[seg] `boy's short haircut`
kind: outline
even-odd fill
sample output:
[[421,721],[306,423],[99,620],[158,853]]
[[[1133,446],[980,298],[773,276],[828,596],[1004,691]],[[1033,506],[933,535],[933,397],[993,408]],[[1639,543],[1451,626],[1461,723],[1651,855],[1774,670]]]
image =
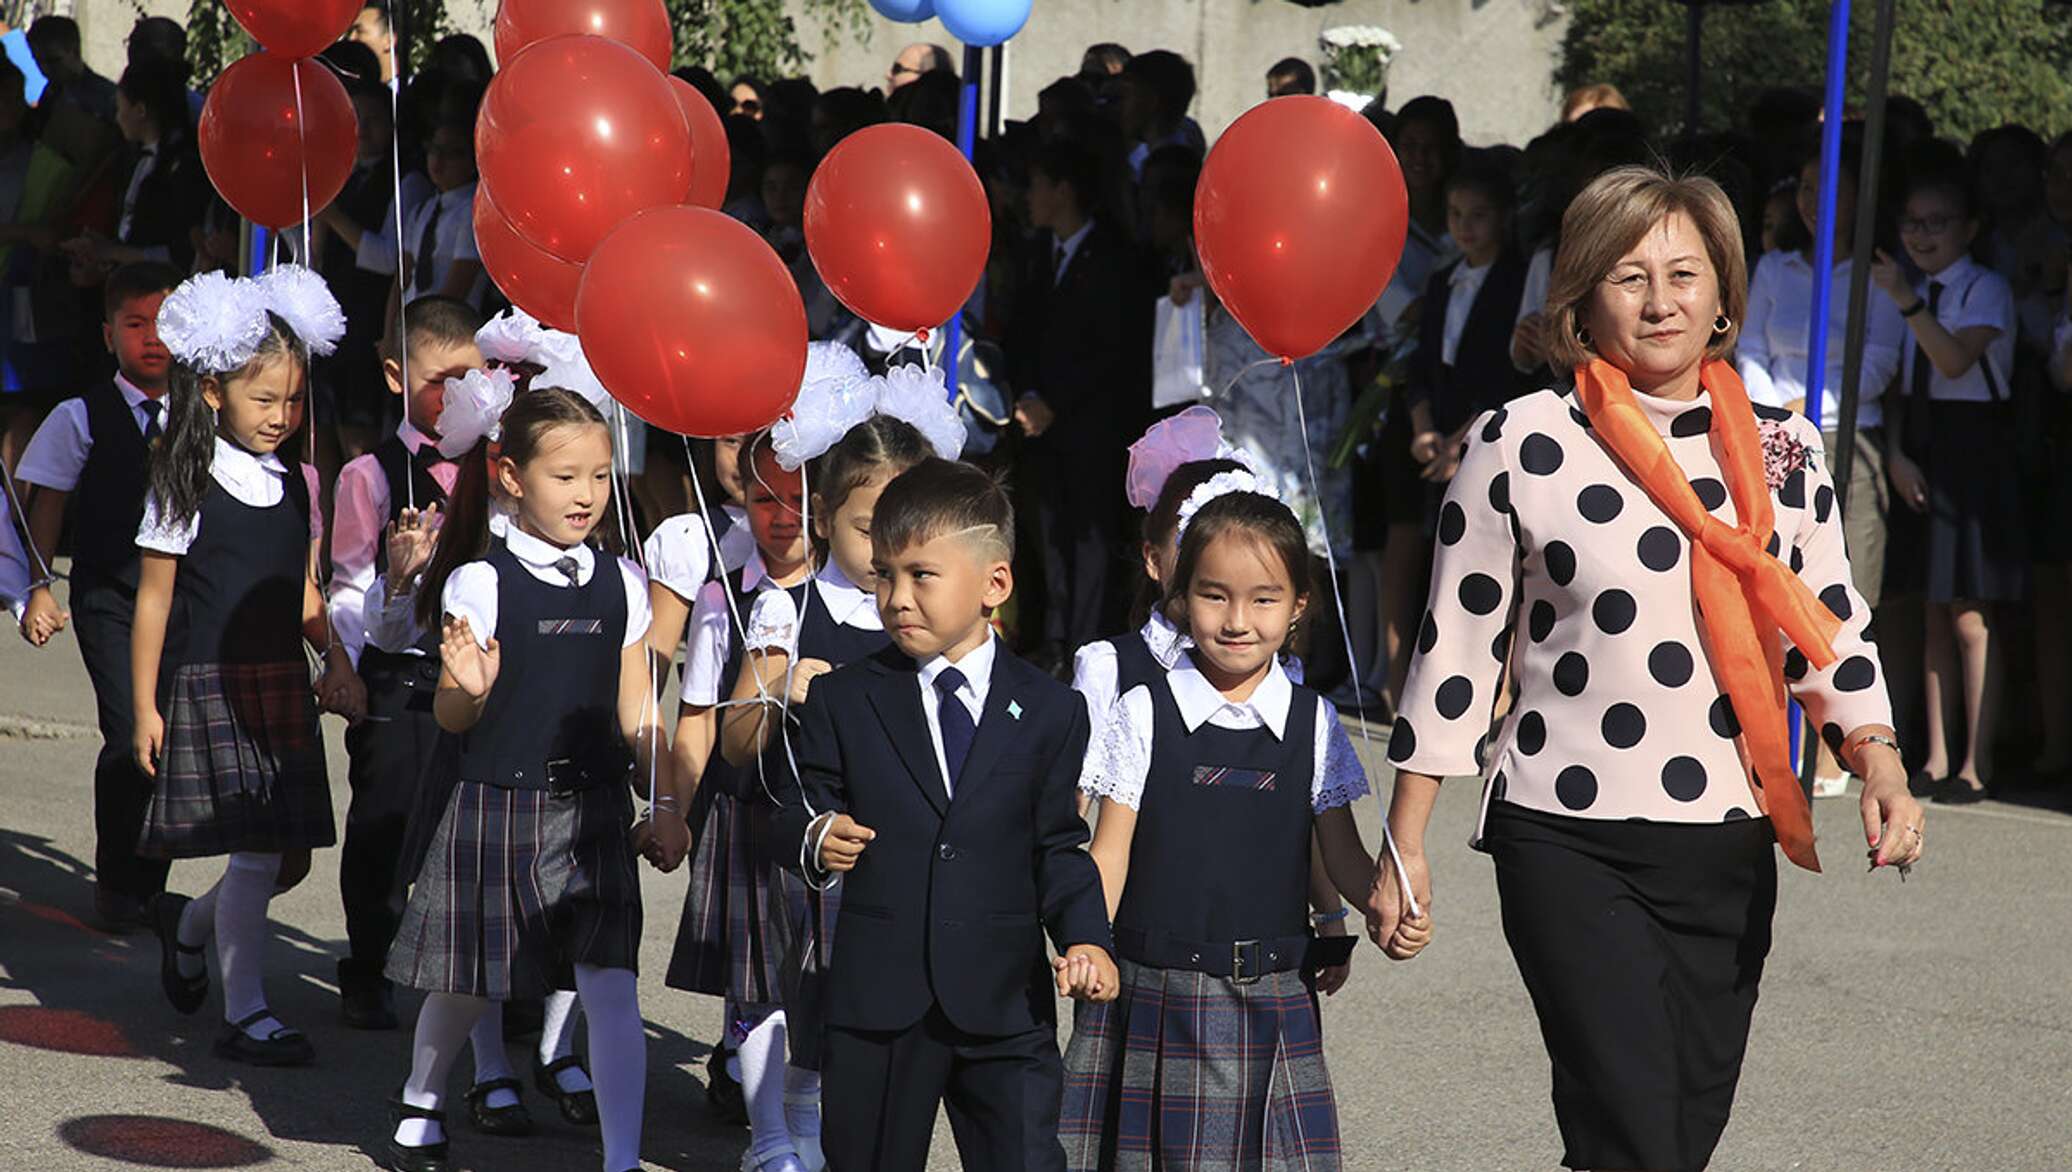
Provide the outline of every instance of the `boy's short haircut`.
[[119,266],[108,276],[104,288],[104,319],[112,324],[124,304],[132,300],[161,293],[169,293],[183,281],[181,273],[169,265],[159,262],[137,262]]
[[1500,165],[1491,160],[1476,158],[1466,162],[1447,179],[1444,189],[1449,196],[1457,191],[1478,193],[1500,212],[1508,214],[1514,211],[1516,203],[1516,187],[1513,180]]
[[[403,312],[403,324],[408,345],[413,348],[429,344],[452,346],[472,342],[487,319],[481,312],[465,301],[438,295],[425,295],[410,301]],[[395,323],[391,321],[384,333],[381,345],[382,358],[393,361],[402,361],[402,354],[395,335]]]
[[983,542],[999,560],[1011,561],[1014,555],[1014,509],[1005,489],[992,476],[971,464],[930,457],[891,480],[880,497],[872,517],[873,552],[885,557],[949,534],[966,535]]

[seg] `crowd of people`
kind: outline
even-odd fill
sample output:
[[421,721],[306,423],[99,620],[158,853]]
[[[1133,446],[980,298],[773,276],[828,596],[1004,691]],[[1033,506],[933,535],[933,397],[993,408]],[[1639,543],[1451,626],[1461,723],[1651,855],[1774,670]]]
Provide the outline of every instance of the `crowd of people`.
[[[1288,376],[1217,303],[1194,254],[1192,201],[1205,154],[1193,67],[1178,53],[1099,44],[973,158],[993,208],[994,249],[963,314],[958,399],[909,365],[911,340],[856,318],[815,273],[801,223],[813,168],[848,133],[893,120],[955,136],[961,87],[950,52],[916,43],[864,86],[680,72],[723,115],[732,159],[723,211],[763,234],[796,277],[814,340],[796,418],[751,435],[693,442],[616,418],[577,343],[509,308],[473,245],[474,122],[494,65],[473,37],[449,36],[406,78],[386,10],[371,5],[325,59],[347,82],[361,130],[353,178],[265,278],[239,279],[239,227],[200,167],[180,26],[142,19],[114,84],[84,67],[76,24],[46,16],[28,34],[49,87],[33,109],[0,64],[0,274],[16,311],[0,325],[10,513],[0,528],[0,587],[36,647],[71,631],[93,682],[104,745],[95,769],[96,911],[104,927],[157,932],[165,997],[190,1014],[221,984],[220,1056],[263,1066],[314,1061],[312,1042],[269,1010],[260,963],[268,905],[334,843],[349,942],[337,971],[345,1026],[397,1029],[396,984],[426,992],[384,1156],[392,1168],[445,1168],[451,1071],[472,1051],[467,1118],[492,1135],[532,1129],[504,1037],[538,1027],[533,1084],[568,1121],[600,1127],[607,1172],[637,1165],[646,1074],[635,965],[643,932],[636,861],[691,873],[666,984],[727,1001],[706,1079],[713,1110],[750,1126],[747,1168],[920,1168],[941,1103],[969,1167],[1137,1168],[1206,1145],[1243,1167],[1333,1167],[1339,1144],[1315,1001],[1345,980],[1348,905],[1392,958],[1409,959],[1432,938],[1422,827],[1439,776],[1483,773],[1505,905],[1596,881],[1544,858],[1634,850],[1567,822],[1741,823],[1709,881],[1763,886],[1772,841],[1808,863],[1811,837],[1753,665],[1718,669],[1725,692],[1683,690],[1717,649],[1781,628],[1779,672],[1811,717],[1820,794],[1861,775],[1874,866],[1919,859],[1917,792],[1958,804],[2025,779],[2072,791],[2072,263],[2072,140],[2007,126],[1953,145],[1905,98],[1890,103],[1879,207],[1856,207],[1862,127],[1845,128],[1835,250],[1842,289],[1859,220],[1878,235],[1847,478],[1839,474],[1846,301],[1838,296],[1820,398],[1807,394],[1819,103],[1806,91],[1766,93],[1739,132],[1663,138],[1608,85],[1571,94],[1559,123],[1523,147],[1472,147],[1441,96],[1365,110],[1401,162],[1410,219],[1403,262],[1365,319]],[[1631,1061],[1555,1091],[1574,1166],[1702,1166],[1719,1131],[1678,1125],[1681,1110],[1726,1113],[1753,1004],[1753,978],[1685,993],[1726,1047],[1692,1059],[1674,1022],[1627,1038],[1714,1088],[1686,1103]],[[1545,1022],[1616,1018],[1618,984],[1578,979],[1570,940],[1511,941]],[[1376,862],[1349,812],[1369,786],[1339,713],[1394,720],[1395,839]],[[1713,729],[1718,743],[1667,758],[1640,796],[1597,780],[1654,722]],[[317,710],[346,715],[350,809],[334,827]],[[1665,963],[1704,965],[1722,940],[1769,940],[1760,899]],[[165,892],[172,858],[227,858],[220,881],[192,900]],[[1261,73],[1261,100],[1316,91],[1315,70],[1288,58]],[[1703,521],[1720,509],[1781,519],[1767,550]],[[1069,1053],[1057,1052],[1053,993],[1081,1001]],[[1596,1052],[1548,1027],[1557,1070]],[[1657,447],[1689,481],[1637,472]],[[1617,559],[1590,540],[1636,527]],[[1660,897],[1733,902],[1697,886]]]

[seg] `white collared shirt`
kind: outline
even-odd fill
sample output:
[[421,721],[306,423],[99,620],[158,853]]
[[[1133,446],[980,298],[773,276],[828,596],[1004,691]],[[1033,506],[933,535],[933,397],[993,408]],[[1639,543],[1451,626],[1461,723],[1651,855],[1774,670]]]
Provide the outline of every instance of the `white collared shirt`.
[[954,796],[957,779],[951,776],[943,743],[940,715],[941,695],[936,686],[936,679],[953,666],[964,676],[964,682],[953,694],[969,713],[975,728],[982,719],[997,654],[997,640],[989,634],[980,646],[967,653],[961,661],[953,661],[939,654],[920,664],[917,674],[922,706],[936,760],[950,794]]
[[[1094,226],[1093,218],[1088,218],[1077,231],[1069,237],[1059,240],[1054,238],[1052,257],[1054,268],[1052,273],[1054,286],[1061,283],[1077,254],[1088,238]],[[1061,262],[1056,255],[1061,249],[1063,254]]]
[[[1941,272],[1926,277],[1914,290],[1926,303],[1930,298],[1929,283],[1942,285],[1941,295],[1936,300],[1935,317],[1952,336],[1971,327],[1988,326],[2000,331],[1975,363],[1954,380],[1931,368],[1929,375],[1929,398],[1934,401],[1992,402],[2009,400],[2017,330],[2016,311],[2011,288],[2004,277],[1964,256]],[[1901,376],[1903,393],[1911,388],[1914,366],[1923,356],[1909,333]]]
[[25,611],[32,577],[29,561],[16,529],[9,505],[9,494],[0,493],[0,605],[4,605],[19,623]]
[[1442,365],[1455,366],[1460,341],[1472,309],[1494,263],[1472,266],[1464,259],[1451,270],[1450,289],[1442,336],[1441,359]]
[[137,203],[144,183],[156,169],[160,160],[161,144],[152,143],[142,147],[139,159],[133,170],[123,198],[118,225],[117,240],[127,242],[131,234]]
[[[1091,732],[1088,751],[1090,756],[1119,695],[1119,659],[1114,643],[1108,640],[1098,640],[1082,647],[1075,653],[1072,686],[1085,700],[1089,711]],[[1169,670],[1192,641],[1155,608],[1139,632],[1160,668]]]
[[[665,587],[688,603],[695,603],[702,588],[712,577],[713,544],[704,516],[693,512],[671,517],[656,527],[642,547],[651,581]],[[718,542],[724,573],[744,566],[756,549],[744,509],[730,504],[721,506],[733,524]]]
[[[1125,694],[1116,704],[1081,776],[1080,789],[1091,796],[1109,799],[1134,810],[1139,809],[1154,754],[1154,715],[1151,689],[1138,687]],[[1295,686],[1277,661],[1246,701],[1227,700],[1199,671],[1185,652],[1166,677],[1186,728],[1192,733],[1206,723],[1230,730],[1264,729],[1277,739],[1284,739]],[[1369,791],[1366,774],[1332,704],[1319,696],[1317,704],[1311,796],[1314,813],[1351,804]]]
[[[215,451],[210,470],[212,479],[239,502],[254,508],[270,508],[280,504],[285,495],[286,465],[276,453],[254,454],[219,436],[215,440]],[[182,525],[162,517],[156,493],[148,494],[136,543],[138,548],[183,557],[201,532],[200,509]],[[310,505],[309,532],[313,541],[321,539],[323,530],[315,468],[303,463],[300,467],[308,489]]]
[[[444,614],[467,620],[479,644],[484,646],[497,632],[499,597],[498,569],[485,560],[462,565],[447,579],[441,599]],[[504,536],[506,550],[538,581],[561,587],[570,586],[567,576],[556,564],[565,558],[573,558],[577,568],[575,587],[587,586],[597,571],[598,555],[587,543],[565,548],[546,542],[513,524]],[[627,616],[622,646],[632,646],[644,639],[651,618],[645,578],[637,566],[622,557],[617,559],[626,594]]]
[[[729,581],[724,577],[711,580],[698,589],[689,620],[680,686],[682,703],[711,708],[730,696],[734,681],[725,678],[727,663],[732,653],[734,632],[738,623],[745,623],[749,615],[733,615]],[[779,589],[768,573],[759,549],[752,549],[742,568],[743,592],[755,593]]]
[[[1762,257],[1754,273],[1735,362],[1752,401],[1777,408],[1805,398],[1809,371],[1811,315],[1816,276],[1810,262],[1797,250],[1780,250]],[[1890,298],[1874,290],[1869,298],[1856,423],[1861,429],[1883,426],[1882,396],[1900,365],[1902,344],[1910,344],[1904,321]],[[1826,430],[1837,429],[1847,329],[1847,297],[1836,298],[1829,320],[1819,424]],[[1852,261],[1843,260],[1835,267],[1833,283],[1837,291],[1848,288]]]
[[[21,456],[16,474],[18,480],[64,493],[75,490],[93,444],[85,398],[75,397],[61,402],[37,429]],[[147,430],[153,415],[143,404],[151,401],[160,404],[161,428],[167,421],[162,417],[164,397],[153,399],[119,373],[112,380],[136,419],[140,434]]]
[[[407,265],[402,274],[408,286],[405,301],[440,292],[455,261],[481,261],[473,230],[473,204],[476,184],[470,183],[443,193],[431,192],[413,203],[410,191],[405,191],[406,212],[401,246],[395,240],[393,207],[384,219],[384,229],[363,233],[357,255],[358,267],[375,273],[396,274],[399,263]],[[436,208],[439,219],[433,227],[434,263],[431,288],[419,288],[415,281],[415,256]],[[488,287],[487,273],[481,273],[463,298],[478,307]]]
[[[882,632],[884,628],[874,595],[855,585],[832,560],[815,575],[813,590],[807,593],[806,606],[822,605],[833,623],[863,631]],[[773,650],[795,656],[802,621],[799,607],[788,590],[768,590],[758,593],[746,623],[746,648],[752,651]]]

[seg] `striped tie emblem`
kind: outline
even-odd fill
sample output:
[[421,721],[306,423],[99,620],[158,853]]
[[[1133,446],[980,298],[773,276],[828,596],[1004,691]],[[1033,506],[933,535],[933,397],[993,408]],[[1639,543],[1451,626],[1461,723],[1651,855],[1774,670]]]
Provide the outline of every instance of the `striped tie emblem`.
[[1271,771],[1231,767],[1197,766],[1193,774],[1193,783],[1198,786],[1208,786],[1242,788],[1263,792],[1276,790],[1276,774]]
[[566,619],[540,619],[537,625],[537,634],[544,636],[575,635],[597,635],[602,633],[603,624],[601,619],[591,618],[584,619],[570,618]]

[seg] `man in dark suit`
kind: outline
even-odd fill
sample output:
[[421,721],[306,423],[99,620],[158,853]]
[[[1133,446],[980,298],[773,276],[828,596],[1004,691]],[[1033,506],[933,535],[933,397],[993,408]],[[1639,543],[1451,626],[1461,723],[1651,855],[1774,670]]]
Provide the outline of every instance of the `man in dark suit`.
[[1038,228],[1007,345],[1020,397],[1015,417],[1031,438],[1019,467],[1029,476],[1025,500],[1034,500],[1043,571],[1043,657],[1064,661],[1072,650],[1115,629],[1121,592],[1111,580],[1120,564],[1122,481],[1127,443],[1148,420],[1151,361],[1150,296],[1144,296],[1141,266],[1127,237],[1099,217],[1102,166],[1091,148],[1070,138],[1045,143],[1031,165],[1028,199],[1031,222]]
[[[938,1105],[946,1105],[964,1167],[1000,1172],[1065,1168],[1056,1132],[1062,1086],[1053,993],[1106,1001],[1119,989],[1100,877],[1082,846],[1088,836],[1073,799],[1089,723],[1074,693],[1015,657],[991,634],[989,614],[1012,594],[1012,509],[996,482],[970,465],[930,459],[887,486],[873,517],[879,605],[894,647],[813,681],[798,751],[800,786],[787,792],[775,826],[779,857],[811,883],[845,880],[828,987],[822,1048],[824,1141],[831,1169],[899,1172],[924,1168]],[[1061,955],[1046,964],[1045,930]]]

